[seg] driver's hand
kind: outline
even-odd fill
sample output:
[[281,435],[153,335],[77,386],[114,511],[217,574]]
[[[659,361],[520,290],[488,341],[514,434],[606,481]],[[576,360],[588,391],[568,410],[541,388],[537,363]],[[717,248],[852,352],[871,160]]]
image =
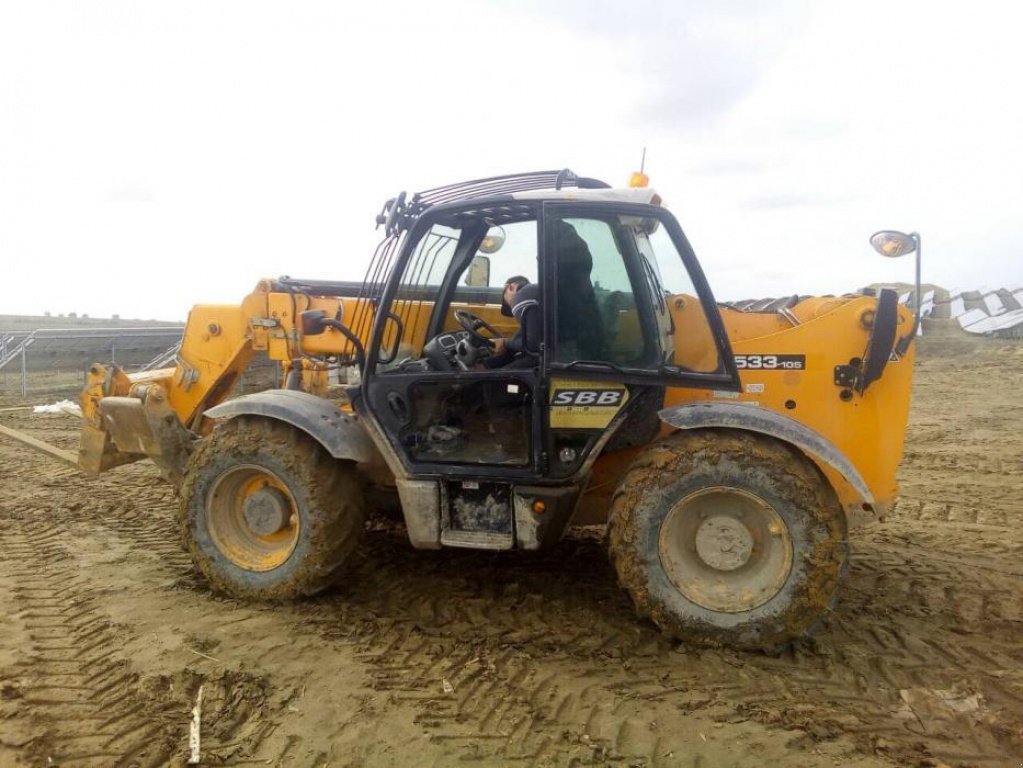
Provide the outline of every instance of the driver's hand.
[[506,339],[499,337],[492,340],[494,344],[493,355],[498,355],[504,352],[506,343]]

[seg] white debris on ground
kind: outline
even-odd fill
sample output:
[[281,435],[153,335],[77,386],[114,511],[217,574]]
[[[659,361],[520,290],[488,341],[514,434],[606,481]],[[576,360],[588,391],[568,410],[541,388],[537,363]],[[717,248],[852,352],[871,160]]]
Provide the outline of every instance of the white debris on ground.
[[39,405],[33,407],[33,413],[63,413],[78,417],[82,417],[82,412],[80,406],[72,401],[66,399],[61,401],[47,405]]
[[950,721],[960,718],[974,723],[986,717],[984,696],[975,693],[970,695],[954,690],[945,690],[917,688],[899,690],[902,706],[894,715],[897,719],[916,721],[925,733],[935,733],[948,729]]

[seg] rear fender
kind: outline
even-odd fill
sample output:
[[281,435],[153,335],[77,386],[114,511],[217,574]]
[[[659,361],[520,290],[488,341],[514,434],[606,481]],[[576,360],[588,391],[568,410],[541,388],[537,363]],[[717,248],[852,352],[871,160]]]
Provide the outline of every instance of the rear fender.
[[[796,446],[818,465],[843,501],[850,524],[861,522],[863,510],[874,508],[875,501],[869,487],[861,474],[843,453],[823,436],[799,422],[777,412],[751,405],[734,403],[699,402],[667,408],[658,413],[661,420],[671,426],[680,429],[722,428],[744,430],[766,435]],[[849,487],[844,489],[836,485],[838,477]]]
[[360,464],[367,464],[379,461],[379,455],[371,439],[356,416],[342,412],[331,401],[297,390],[271,390],[235,398],[204,412],[204,416],[216,419],[229,419],[244,415],[271,418],[291,425],[312,437],[334,458],[353,461]]

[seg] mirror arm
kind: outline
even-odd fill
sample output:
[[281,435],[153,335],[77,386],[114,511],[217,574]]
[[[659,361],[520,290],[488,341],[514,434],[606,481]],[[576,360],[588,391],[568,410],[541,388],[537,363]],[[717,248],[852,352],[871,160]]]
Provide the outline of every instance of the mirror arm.
[[361,371],[364,370],[366,360],[364,347],[358,337],[341,322],[329,318],[324,321],[326,326],[331,327],[339,331],[353,346],[355,350],[357,363]]
[[907,335],[899,339],[894,350],[900,357],[904,355],[910,344],[917,334],[921,323],[921,309],[922,305],[921,286],[921,254],[922,248],[920,234],[912,231],[909,236],[914,240],[916,246],[915,253],[915,313],[914,322],[910,331]]

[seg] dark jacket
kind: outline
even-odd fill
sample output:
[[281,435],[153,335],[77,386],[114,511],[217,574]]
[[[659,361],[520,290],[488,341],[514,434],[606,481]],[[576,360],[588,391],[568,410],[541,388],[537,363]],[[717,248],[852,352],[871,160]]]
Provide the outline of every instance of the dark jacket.
[[495,368],[504,366],[520,355],[534,357],[538,357],[542,338],[542,321],[539,302],[540,294],[539,285],[530,283],[517,290],[511,309],[512,315],[519,323],[519,330],[507,341],[503,352],[487,358],[484,364],[487,368]]

